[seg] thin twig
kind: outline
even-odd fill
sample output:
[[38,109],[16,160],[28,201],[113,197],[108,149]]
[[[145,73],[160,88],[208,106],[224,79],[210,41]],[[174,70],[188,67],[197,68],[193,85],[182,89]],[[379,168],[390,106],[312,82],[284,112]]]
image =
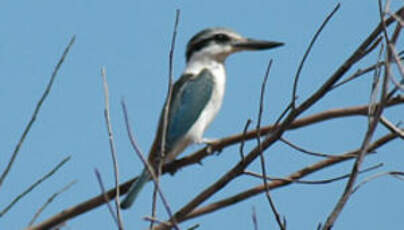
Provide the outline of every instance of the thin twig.
[[121,230],[125,229],[124,228],[124,227],[121,215],[120,204],[119,193],[120,195],[119,186],[119,167],[116,154],[115,146],[113,138],[113,134],[110,114],[109,91],[109,89],[106,77],[106,72],[104,67],[102,67],[101,70],[101,74],[103,81],[105,101],[105,107],[104,112],[105,120],[107,128],[107,132],[109,140],[110,150],[113,162],[116,192],[115,199],[116,213],[118,228]]
[[248,128],[252,121],[251,119],[248,119],[244,127],[243,131],[243,135],[240,145],[240,150],[239,148],[241,160],[243,161],[244,159],[244,151],[245,139],[245,135],[248,130]]
[[[326,168],[355,158],[360,152],[360,149],[356,149],[345,154],[341,155],[337,158],[327,158],[319,161],[313,164],[300,169],[286,177],[285,178],[290,180],[275,180],[271,182],[269,186],[271,190],[283,187],[292,184],[292,181],[299,179]],[[219,200],[196,209],[191,212],[180,221],[183,221],[207,214],[236,204],[259,194],[266,191],[264,183],[260,185],[253,187],[244,191],[238,193],[232,196]],[[397,138],[397,134],[390,133],[373,142],[370,146],[369,153],[374,152],[378,148]]]
[[[257,128],[257,144],[260,154],[260,158],[262,174],[266,177],[266,172],[265,159],[263,155],[263,151],[261,143],[261,124],[263,109],[266,82],[267,82],[272,64],[272,58],[269,62],[266,70],[264,79],[262,83],[260,95],[259,107],[257,123],[256,130]],[[266,186],[266,191],[265,193],[268,201],[273,212],[275,216],[275,218],[280,229],[284,230],[286,229],[280,217],[280,215],[276,208],[275,204],[272,199],[270,194],[267,179],[263,178],[264,185]]]
[[13,164],[25,139],[36,119],[41,107],[43,103],[47,97],[53,85],[53,83],[56,77],[58,72],[75,40],[75,36],[73,36],[70,41],[68,45],[65,49],[54,70],[52,74],[49,82],[46,88],[38,102],[37,101],[36,107],[27,126],[26,126],[24,131],[18,142],[6,168],[0,177],[0,187],[1,187]]
[[286,139],[282,137],[281,136],[280,141],[286,144],[292,148],[300,152],[310,155],[320,157],[335,157],[334,155],[321,153],[307,150],[292,143]]
[[192,226],[187,229],[188,230],[194,230],[200,227],[200,225],[198,224],[196,224]]
[[[300,128],[312,124],[334,118],[366,114],[368,105],[337,109],[333,109],[299,119],[293,119],[304,111],[320,98],[325,95],[331,86],[336,82],[358,61],[362,58],[365,51],[369,46],[379,35],[382,27],[379,23],[374,29],[352,54],[332,75],[323,85],[322,87],[300,106],[298,113],[295,111],[292,115],[288,115],[283,123],[288,124],[286,128],[288,130]],[[33,230],[52,228],[57,225],[95,208],[105,203],[103,195],[98,195],[66,209],[45,220],[37,225],[29,228]],[[172,172],[182,167],[198,163],[205,157],[211,155],[206,153],[206,148],[202,148],[193,154],[178,160],[172,162],[163,167],[163,172]],[[194,210],[192,213],[205,213],[225,207],[227,205],[219,206],[210,206],[209,209],[194,209],[196,205],[210,197],[210,189],[208,194],[203,194],[203,197],[199,197],[192,205],[187,206],[184,214],[180,213],[177,215],[183,219],[190,216],[189,209]],[[240,142],[241,138],[241,134],[237,134],[222,139],[210,147],[214,151]],[[401,95],[390,99],[386,105],[391,106],[403,103],[404,99]],[[278,126],[270,125],[262,128],[262,134],[266,134],[273,133]],[[120,186],[122,193],[126,192],[135,179],[131,179]],[[251,139],[256,138],[256,130],[252,130],[246,133],[246,138]],[[397,137],[395,134],[389,134],[384,140],[383,144]],[[323,163],[341,162],[341,160],[337,159],[325,159]],[[395,21],[391,16],[385,21],[385,25],[389,25]],[[115,189],[110,189],[107,194],[112,198],[115,194]],[[218,188],[226,184],[227,180],[219,180]],[[259,194],[259,189],[254,189],[254,192],[248,191],[247,193],[252,196],[258,192]],[[404,12],[404,8],[400,8],[396,13],[398,15]],[[250,161],[250,158],[254,159],[255,155],[250,156],[246,155],[246,160]],[[233,179],[231,173],[225,173],[228,178]],[[281,186],[287,182],[278,182],[274,184]],[[243,166],[249,163],[245,162],[239,166],[243,170]],[[266,146],[269,145],[271,140],[262,144]],[[225,204],[233,204],[236,202],[231,203],[226,200]],[[312,170],[318,170],[322,167],[317,167]],[[236,198],[240,198],[237,196],[230,199]],[[309,170],[308,174],[313,171]]]
[[65,158],[59,163],[50,171],[34,183],[30,186],[23,192],[17,196],[14,200],[1,211],[0,212],[0,218],[4,216],[18,201],[30,192],[47,179],[49,178],[60,168],[68,161],[69,161],[71,157],[69,156]]
[[401,27],[404,27],[404,20],[394,13],[392,13],[390,11],[386,12],[386,13],[395,19]]
[[[369,105],[361,105],[351,107],[331,109],[294,120],[286,130],[293,130],[308,126],[329,120],[353,116],[363,116],[367,114]],[[69,207],[31,228],[33,230],[50,228],[89,211],[104,204],[105,200],[103,195],[97,195],[79,203],[73,206]],[[192,165],[197,164],[207,157],[212,156],[211,152],[208,152],[206,147],[203,147],[195,152],[167,164],[163,168],[163,173],[172,173],[182,168]],[[240,143],[243,137],[243,133],[237,133],[220,139],[211,146],[211,151],[216,151]],[[387,107],[391,107],[404,104],[404,96],[396,96],[388,100],[386,104]],[[120,186],[120,190],[122,194],[126,193],[131,185],[136,179],[136,178],[123,182]],[[266,135],[272,133],[278,125],[269,125],[261,127],[261,133]],[[255,139],[257,135],[256,130],[250,130],[245,135],[245,140]],[[109,197],[115,197],[115,188],[114,188],[107,191]]]
[[252,220],[254,228],[254,230],[258,230],[258,223],[256,214],[256,210],[254,206],[252,208]]
[[168,226],[171,225],[167,222],[162,220],[160,220],[155,217],[151,217],[147,216],[143,218],[144,220],[149,221],[152,223],[153,222],[157,223],[158,224],[163,224]]
[[[290,112],[284,120],[275,130],[270,136],[266,137],[262,143],[262,149],[268,148],[278,141],[279,138],[298,116],[310,108],[329,92],[330,88],[357,62],[362,59],[365,51],[379,35],[383,28],[380,23],[363,42],[359,46],[352,54],[326,81],[322,86],[296,108]],[[236,165],[226,172],[218,180],[202,191],[174,214],[177,221],[183,221],[185,217],[203,202],[222,189],[232,180],[242,174],[243,170],[255,160],[260,154],[258,147],[256,147],[245,157],[245,161],[237,163]],[[391,24],[394,20],[390,18],[386,20],[385,24]],[[165,226],[158,226],[156,229],[160,230],[168,228]],[[404,10],[403,7],[399,10]]]
[[288,113],[290,109],[291,110],[293,102],[291,102],[291,104],[290,102],[286,108],[285,108],[277,119],[274,124],[274,126],[278,126],[281,121],[284,117],[285,115],[286,117],[287,111]]
[[[388,95],[388,98],[391,98],[397,91],[397,90],[401,89],[401,91],[404,84],[404,77],[400,82],[396,82],[395,78],[393,77],[391,77],[392,82],[396,85],[391,91]],[[404,51],[402,51],[398,53],[398,55],[400,66],[402,66],[401,61],[404,60],[403,54],[404,56]],[[396,29],[396,31],[394,32],[400,31]],[[392,39],[394,38],[395,32]],[[399,27],[400,29],[402,28],[400,27]],[[395,36],[398,37],[398,36],[399,35]],[[395,55],[394,52],[393,55]],[[396,59],[395,57],[394,59]],[[404,13],[403,14],[404,16]]]
[[[381,71],[381,67],[377,67],[379,68],[375,68],[373,76],[373,80],[372,84],[370,100],[369,104],[368,115],[368,125],[371,124],[375,114],[376,110],[377,97],[379,93],[379,87]],[[381,44],[377,62],[380,62],[381,59],[383,54],[384,48],[384,44]]]
[[[369,105],[363,105],[359,106],[355,106],[351,107],[330,109],[322,112],[304,117],[300,119],[296,119],[286,130],[293,130],[298,129],[333,119],[349,117],[350,116],[368,116],[368,111]],[[239,133],[218,140],[215,144],[211,145],[211,151],[209,152],[206,147],[199,150],[189,155],[173,161],[163,167],[163,172],[167,172],[172,173],[176,171],[180,168],[192,164],[199,164],[205,157],[210,156],[212,152],[240,143],[243,138],[243,133]],[[404,96],[398,96],[387,100],[386,106],[390,107],[395,105],[404,104]],[[261,127],[261,133],[268,136],[274,132],[279,125],[270,125]],[[256,139],[257,134],[257,130],[251,130],[246,133],[244,137],[246,141],[249,140]]]
[[331,13],[328,15],[313,37],[307,49],[306,50],[304,55],[300,63],[295,76],[293,86],[292,97],[291,102],[292,100],[292,109],[295,109],[296,92],[297,92],[298,81],[305,62],[314,44],[321,32],[325,27],[328,22],[333,16],[336,13],[340,6],[340,4],[338,3]]
[[101,194],[104,196],[105,202],[110,213],[114,221],[118,227],[119,228],[120,228],[120,224],[118,219],[113,208],[109,202],[111,200],[107,193],[106,194],[105,189],[100,172],[99,173],[98,169],[95,169],[94,171],[98,182],[101,190]]
[[[285,178],[275,177],[271,177],[269,176],[263,177],[263,175],[254,172],[248,171],[244,171],[244,174],[259,178],[261,179],[264,178],[271,181],[279,180],[292,183],[301,184],[311,184],[309,185],[318,184],[325,184],[332,183],[336,181],[342,180],[349,177],[352,174],[350,173],[340,176],[328,179],[318,180],[301,180]],[[380,163],[374,166],[370,167],[369,167],[358,172],[361,174],[373,170],[374,170],[383,166],[383,163]]]
[[[396,27],[391,38],[391,42],[394,44],[396,44],[397,41],[401,31],[403,27],[401,23],[397,23],[396,26]],[[395,18],[397,22],[397,18],[400,20],[403,20],[404,18],[404,12],[400,12],[402,13],[400,15],[396,15],[394,12],[393,14],[395,15],[391,17],[394,18]],[[390,15],[392,15],[388,12],[386,12]],[[396,19],[395,16],[397,16],[397,17]]]
[[402,78],[404,79],[404,67],[402,63],[401,62],[401,58],[400,58],[396,49],[394,45],[395,44],[390,43],[389,46],[390,51],[392,54],[393,59],[396,63],[398,69],[400,73]]
[[349,77],[338,83],[333,86],[332,89],[335,89],[353,80],[374,70],[379,67],[384,65],[384,62],[379,62],[375,64],[370,66],[363,69],[359,69],[353,74]]
[[380,118],[380,122],[388,129],[392,132],[397,134],[398,135],[403,139],[404,139],[404,130],[403,130],[399,128],[389,121],[386,117],[382,116]]
[[74,180],[68,184],[58,191],[51,195],[48,199],[37,211],[34,215],[32,219],[30,221],[28,225],[29,226],[33,225],[36,220],[39,216],[52,201],[59,195],[71,188],[71,187],[78,181]]
[[[157,204],[157,198],[158,192],[156,187],[153,188],[152,201],[152,215],[150,221],[149,229],[152,229],[154,225],[155,222],[153,221],[156,219],[156,215],[157,209],[156,210]],[[157,180],[159,180],[159,177],[157,177]]]
[[398,171],[387,171],[389,172],[385,172],[379,173],[364,179],[363,181],[353,188],[352,194],[354,193],[364,185],[369,182],[377,178],[382,177],[388,175],[394,176],[395,177],[401,180],[404,180],[404,178],[401,178],[404,176],[404,172]]
[[[358,175],[359,170],[362,163],[371,143],[371,140],[376,129],[379,119],[383,112],[388,88],[388,84],[390,75],[390,70],[389,61],[390,59],[389,50],[387,50],[387,55],[385,63],[385,73],[383,79],[382,89],[380,102],[381,106],[377,108],[374,114],[373,119],[369,122],[369,126],[364,138],[361,148],[361,150],[357,157],[352,170],[351,175],[345,187],[344,191],[336,205],[333,210],[328,217],[323,227],[323,230],[330,230],[350,197],[351,196],[353,187]],[[390,42],[388,37],[384,15],[382,11],[382,5],[381,0],[379,0],[379,11],[382,29],[388,47]]]
[[125,123],[129,139],[132,146],[138,156],[141,160],[144,165],[144,166],[148,171],[151,177],[154,184],[157,189],[164,206],[169,217],[170,217],[171,223],[175,229],[179,230],[177,223],[172,214],[171,208],[169,206],[168,202],[165,197],[158,183],[157,178],[154,171],[152,167],[148,161],[144,156],[142,152],[138,146],[133,136],[130,125],[127,111],[126,106],[124,101],[122,100],[121,104],[123,110]]
[[380,44],[382,40],[382,36],[381,36],[379,37],[378,37],[376,41],[367,49],[364,52],[364,56],[366,56],[370,53]]
[[[180,9],[176,9],[176,14],[173,33],[172,34],[171,47],[169,53],[169,58],[168,81],[168,87],[167,96],[164,108],[163,115],[163,121],[161,143],[161,151],[159,152],[160,156],[156,158],[158,159],[156,183],[159,184],[159,180],[162,170],[162,166],[164,162],[166,151],[166,136],[167,132],[168,120],[170,109],[170,104],[172,96],[173,86],[173,65],[175,45],[180,14]],[[156,193],[157,188],[155,186],[153,194],[152,211],[152,216],[154,219],[156,212],[156,207],[157,191]],[[152,220],[150,223],[150,229],[154,228],[153,227],[154,223]]]

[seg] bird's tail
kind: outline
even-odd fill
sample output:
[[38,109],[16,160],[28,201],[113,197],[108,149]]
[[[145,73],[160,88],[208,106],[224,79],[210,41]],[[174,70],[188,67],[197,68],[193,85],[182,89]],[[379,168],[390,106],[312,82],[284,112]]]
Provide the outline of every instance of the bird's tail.
[[137,197],[139,193],[147,182],[149,181],[151,177],[147,169],[145,168],[137,179],[131,186],[126,196],[122,202],[121,203],[121,208],[124,209],[128,209],[133,203]]

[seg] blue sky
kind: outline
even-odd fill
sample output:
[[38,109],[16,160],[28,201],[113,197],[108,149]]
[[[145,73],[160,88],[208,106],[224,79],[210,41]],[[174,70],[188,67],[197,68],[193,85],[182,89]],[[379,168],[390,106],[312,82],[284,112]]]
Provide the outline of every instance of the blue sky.
[[[312,36],[325,17],[337,4],[333,1],[265,1],[261,0],[243,1],[107,1],[103,0],[39,1],[6,1],[0,1],[0,101],[3,111],[0,118],[0,169],[3,170],[63,50],[72,36],[76,34],[76,42],[61,69],[54,86],[21,150],[13,168],[0,191],[0,201],[2,208],[32,183],[47,172],[66,156],[71,155],[72,159],[55,175],[23,199],[0,220],[0,229],[20,229],[26,226],[36,211],[50,195],[73,180],[78,180],[77,184],[53,202],[39,219],[43,220],[60,211],[100,193],[93,169],[99,169],[108,188],[113,186],[113,171],[103,114],[104,100],[100,68],[105,65],[110,90],[112,122],[122,182],[141,172],[142,165],[131,148],[126,134],[119,100],[124,97],[127,103],[134,132],[140,146],[146,152],[153,139],[159,114],[166,94],[168,69],[168,55],[176,8],[181,10],[174,64],[175,76],[179,76],[185,64],[184,56],[186,43],[191,36],[202,29],[213,26],[229,27],[249,37],[286,42],[286,47],[263,52],[237,54],[226,61],[228,76],[226,94],[221,112],[206,133],[205,137],[218,138],[241,132],[248,117],[256,121],[260,87],[269,58],[274,59],[265,97],[263,124],[273,123],[290,100],[293,79],[298,64]],[[377,1],[344,1],[340,9],[321,35],[310,56],[302,73],[298,93],[300,102],[320,86],[370,32],[379,21]],[[335,225],[335,229],[402,229],[404,208],[402,198],[403,182],[386,177],[370,182],[352,197]],[[329,185],[295,185],[277,190],[272,193],[280,213],[287,217],[289,229],[313,229],[326,219],[344,188],[345,180]],[[177,210],[201,190],[211,184],[239,160],[238,145],[224,150],[221,155],[207,158],[202,166],[193,166],[179,171],[174,177],[163,176],[162,186],[173,209]],[[285,137],[306,148],[329,153],[340,153],[359,147],[367,127],[367,119],[357,117],[317,124],[304,129],[286,133]],[[233,206],[182,224],[184,228],[199,223],[203,229],[253,229],[251,218],[252,207],[256,208],[259,227],[276,229],[275,221],[263,194]],[[364,104],[369,101],[371,79],[369,75],[329,94],[304,115],[310,114],[331,108]],[[318,160],[298,153],[279,143],[266,151],[268,175],[283,176]],[[365,161],[364,165],[369,166],[382,162],[385,166],[378,171],[403,170],[403,140],[396,140]],[[70,229],[114,229],[115,225],[106,208],[103,206],[67,222]],[[150,214],[152,185],[147,185],[133,209],[124,212],[124,222],[127,229],[145,229],[148,224],[141,218]],[[215,201],[259,184],[260,180],[244,177],[235,181],[205,203]],[[308,179],[319,179],[347,173],[353,164],[349,162],[317,173]],[[386,116],[395,123],[404,117],[402,106],[387,110]],[[350,71],[366,67],[376,60],[376,55],[371,55]],[[376,138],[388,132],[383,128],[379,127]],[[248,168],[258,172],[259,166],[257,161]],[[166,220],[166,215],[160,205],[159,217]],[[203,146],[192,146],[185,153],[189,153]],[[401,1],[393,1],[392,8],[397,9]],[[256,142],[246,144],[246,150],[251,149]]]

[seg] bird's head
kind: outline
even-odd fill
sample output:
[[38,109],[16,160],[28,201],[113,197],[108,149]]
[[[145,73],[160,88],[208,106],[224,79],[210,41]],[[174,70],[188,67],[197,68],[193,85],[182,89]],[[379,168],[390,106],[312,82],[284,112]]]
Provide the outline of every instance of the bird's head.
[[204,57],[216,60],[216,61],[223,62],[231,54],[239,51],[248,50],[261,50],[275,48],[284,44],[281,42],[258,40],[246,38],[235,32],[229,29],[225,28],[209,28],[201,31],[192,37],[187,46],[186,54],[186,58],[187,62],[194,58],[204,58]]

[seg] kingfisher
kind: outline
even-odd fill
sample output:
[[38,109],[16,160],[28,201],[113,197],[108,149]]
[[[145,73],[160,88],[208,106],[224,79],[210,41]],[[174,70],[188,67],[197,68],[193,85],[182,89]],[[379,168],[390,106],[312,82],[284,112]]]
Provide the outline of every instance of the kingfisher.
[[[258,40],[244,37],[237,33],[227,28],[221,28],[217,27],[204,29],[192,37],[187,45],[185,57],[186,57],[186,67],[182,75],[174,84],[171,99],[169,102],[169,110],[166,131],[165,153],[162,160],[160,158],[164,119],[163,112],[161,113],[156,135],[149,154],[148,161],[153,169],[157,169],[158,164],[160,159],[164,163],[172,162],[188,145],[195,143],[201,143],[210,144],[211,140],[203,138],[203,134],[218,113],[222,104],[225,88],[226,77],[225,62],[226,58],[231,54],[242,51],[249,50],[262,50],[274,48],[284,45],[282,42]],[[144,186],[151,178],[149,171],[145,168],[137,179],[131,186],[127,195],[121,203],[121,208],[126,209],[132,205],[141,190]]]

